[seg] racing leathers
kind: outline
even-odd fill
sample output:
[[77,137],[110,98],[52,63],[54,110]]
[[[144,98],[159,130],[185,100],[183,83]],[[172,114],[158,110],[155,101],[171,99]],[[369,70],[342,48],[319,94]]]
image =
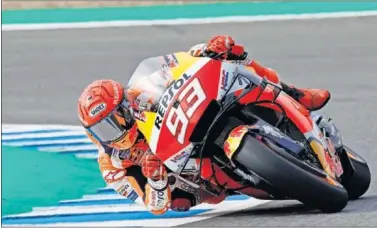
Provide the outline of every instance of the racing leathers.
[[144,176],[142,171],[143,161],[149,155],[151,155],[148,145],[144,137],[140,134],[133,147],[127,150],[119,150],[102,144],[88,134],[89,138],[97,145],[99,153],[98,160],[100,170],[103,178],[109,187],[114,189],[118,193],[133,201],[144,204],[149,211],[156,215],[164,214],[169,208],[176,211],[184,211],[188,210],[193,206],[197,205],[203,202],[214,204],[224,200],[226,195],[214,196],[204,191],[196,189],[175,176],[171,176],[167,177],[167,172],[163,173],[164,177],[160,180],[154,181]]

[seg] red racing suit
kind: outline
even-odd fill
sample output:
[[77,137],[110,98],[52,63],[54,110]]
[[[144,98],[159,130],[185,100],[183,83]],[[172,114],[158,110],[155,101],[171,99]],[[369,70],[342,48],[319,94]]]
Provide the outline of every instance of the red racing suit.
[[[225,199],[226,195],[214,196],[204,191],[198,190],[189,186],[178,179],[174,179],[173,184],[169,183],[165,189],[156,191],[153,187],[143,175],[141,171],[142,160],[146,154],[150,153],[149,147],[145,139],[139,131],[138,139],[132,148],[125,150],[119,150],[103,145],[88,134],[89,138],[97,145],[99,153],[98,160],[99,166],[102,176],[109,187],[113,188],[118,193],[131,200],[144,204],[148,210],[154,214],[159,215],[165,213],[169,208],[178,211],[183,210],[187,210],[191,207],[204,202],[209,203],[217,203],[221,202]],[[234,60],[239,63],[253,68],[257,74],[263,77],[267,77],[271,81],[278,84],[279,80],[277,73],[274,70],[264,67],[255,61],[246,57],[246,54],[242,60]],[[205,48],[205,44],[200,44],[192,47],[188,52],[194,56],[201,56]],[[224,183],[229,183],[229,178],[218,168],[215,173],[221,175],[216,178]],[[132,96],[138,96],[139,94],[131,92]],[[208,178],[213,174],[207,173]],[[247,188],[243,194],[247,194]],[[237,186],[237,182],[232,184]]]

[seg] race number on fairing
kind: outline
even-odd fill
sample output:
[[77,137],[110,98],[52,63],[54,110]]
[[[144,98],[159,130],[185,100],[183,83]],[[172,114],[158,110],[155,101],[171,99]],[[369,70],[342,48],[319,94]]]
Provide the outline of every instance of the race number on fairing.
[[185,143],[184,142],[185,136],[188,124],[189,124],[189,120],[193,115],[200,105],[206,100],[206,96],[202,87],[198,79],[199,78],[195,78],[185,87],[179,95],[176,102],[180,104],[175,107],[173,106],[169,113],[167,118],[166,125],[169,130],[173,136],[177,137],[177,141],[181,144]]

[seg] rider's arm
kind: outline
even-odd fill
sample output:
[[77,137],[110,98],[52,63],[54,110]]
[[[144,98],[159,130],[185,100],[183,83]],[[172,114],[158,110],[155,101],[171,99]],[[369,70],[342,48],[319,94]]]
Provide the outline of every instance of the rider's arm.
[[143,203],[150,212],[156,215],[160,215],[164,213],[168,210],[171,199],[170,189],[169,186],[165,189],[158,191],[154,190],[151,186],[152,182],[148,183],[147,179],[143,175],[141,171],[141,167],[129,160],[121,160],[120,157],[125,156],[119,151],[115,150],[115,153],[106,153],[106,150],[114,150],[111,148],[103,146],[88,133],[89,138],[97,145],[99,153],[98,160],[100,170],[103,178],[109,187],[115,190],[119,194],[131,200],[141,203]]
[[[234,62],[253,68],[255,71],[255,73],[262,77],[266,77],[268,80],[273,82],[277,84],[281,83],[280,82],[277,72],[270,68],[266,67],[262,65],[256,61],[248,57],[248,53],[244,51],[243,46],[237,45],[233,48],[237,48],[236,53],[244,53],[240,55],[234,55],[230,54],[227,60]],[[206,44],[204,42],[203,44],[199,44],[192,46],[188,52],[188,53],[193,56],[198,57],[202,57],[205,52],[206,48]]]
[[117,192],[131,200],[134,200],[139,197],[149,211],[156,215],[160,215],[165,213],[168,210],[171,199],[170,188],[168,187],[162,190],[158,191],[152,188],[150,183],[148,183],[146,178],[142,174],[140,166],[134,165],[125,168],[121,161],[114,156],[110,157],[107,153],[102,153],[99,158],[99,164],[102,175],[107,184]]

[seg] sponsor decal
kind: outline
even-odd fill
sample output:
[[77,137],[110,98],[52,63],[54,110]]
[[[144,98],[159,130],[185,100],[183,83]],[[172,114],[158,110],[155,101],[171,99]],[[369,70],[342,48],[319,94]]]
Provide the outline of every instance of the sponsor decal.
[[166,63],[167,64],[163,66],[164,69],[166,66],[172,68],[178,66],[178,61],[175,55],[174,54],[170,54],[168,55],[164,55],[164,57],[163,57]]
[[160,209],[164,208],[166,200],[165,193],[165,191],[160,191],[152,190],[151,193],[151,198],[150,205],[155,208]]
[[243,171],[237,168],[235,171],[238,175],[239,175],[244,179],[249,181],[255,184],[258,182],[251,176],[252,175],[247,174]]
[[127,183],[121,187],[118,191],[118,193],[124,196],[127,196],[130,189],[130,185],[131,184]]
[[135,118],[143,122],[146,122],[146,117],[144,111],[135,111],[134,114]]
[[248,126],[240,125],[242,126],[239,126],[233,129],[229,135],[231,137],[241,137],[247,132],[248,128]]
[[325,152],[325,156],[326,160],[329,165],[331,170],[335,173],[336,173],[335,165],[333,160],[330,155],[326,150]]
[[273,127],[266,125],[262,127],[266,134],[269,134],[279,138],[284,138],[284,136],[273,128]]
[[228,157],[228,158],[231,157],[232,152],[230,142],[227,141],[229,140],[225,141],[224,146],[224,151]]
[[151,198],[150,205],[153,207],[157,206],[156,205],[156,194],[157,196],[156,191],[152,191],[151,194]]
[[138,194],[134,191],[136,190],[132,190],[127,196],[127,198],[133,201],[134,201],[138,198]]
[[234,61],[235,64],[249,66],[252,62],[252,60],[247,58],[243,60],[238,60]]
[[227,139],[224,144],[224,151],[229,159],[231,159],[234,153],[238,148],[244,135],[246,134],[248,130],[248,126],[242,125],[233,129],[230,133]]
[[168,107],[168,106],[173,98],[180,89],[191,77],[191,75],[184,74],[183,77],[182,77],[178,79],[173,83],[170,86],[165,92],[162,97],[157,108],[157,114],[156,119],[154,124],[156,128],[160,130],[161,128],[162,121]]
[[112,153],[114,157],[116,157],[120,159],[121,160],[123,160],[130,159],[131,153],[130,154],[130,149],[125,149],[119,150],[114,148]]
[[176,163],[181,160],[189,156],[190,154],[189,152],[183,151],[177,154],[172,158],[170,160],[175,163]]
[[106,182],[111,183],[119,180],[125,176],[125,171],[121,170],[110,170],[112,171],[107,170],[103,172],[103,176]]
[[331,168],[335,174],[339,177],[343,174],[344,171],[339,157],[336,152],[335,148],[332,143],[330,139],[326,138],[326,140],[329,145],[328,144],[328,148],[326,151],[326,158],[331,167]]
[[104,103],[100,103],[102,104],[99,104],[96,106],[91,110],[89,115],[92,117],[96,116],[100,113],[104,111],[106,107],[106,104]]
[[317,156],[322,166],[323,168],[324,166],[324,171],[333,178],[335,178],[335,174],[336,175],[331,167],[333,165],[332,162],[331,157],[330,159],[326,156],[330,155],[328,153],[321,142],[316,138],[311,138],[310,144],[311,147]]
[[116,84],[113,83],[114,97],[114,99],[113,104],[116,105],[119,103],[119,95],[118,86],[117,88]]
[[165,203],[165,191],[157,191],[157,207],[162,208],[164,207]]
[[229,76],[229,72],[228,72],[224,70],[222,70],[221,86],[221,89],[226,90],[228,86],[229,82],[228,84]]

